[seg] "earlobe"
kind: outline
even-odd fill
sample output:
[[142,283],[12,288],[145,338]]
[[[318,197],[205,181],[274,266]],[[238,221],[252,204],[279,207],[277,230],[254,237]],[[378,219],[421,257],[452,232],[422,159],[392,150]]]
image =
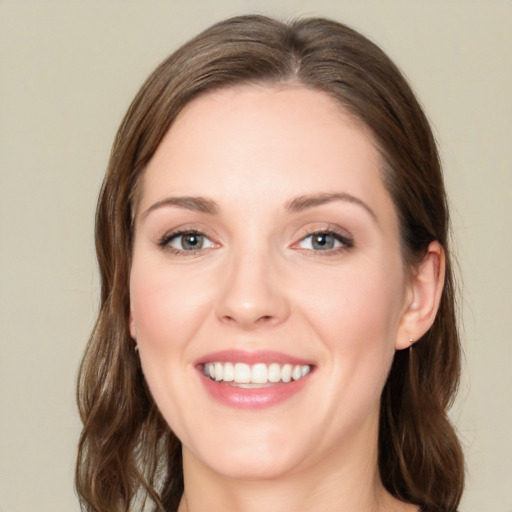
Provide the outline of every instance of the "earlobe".
[[445,251],[439,242],[434,241],[429,244],[424,258],[410,279],[410,290],[409,299],[410,303],[407,307],[403,315],[396,342],[396,350],[407,348],[424,335],[433,324],[438,311],[444,285],[445,271]]
[[135,341],[136,337],[136,329],[132,311],[130,310],[128,321],[128,323],[129,327],[130,335]]

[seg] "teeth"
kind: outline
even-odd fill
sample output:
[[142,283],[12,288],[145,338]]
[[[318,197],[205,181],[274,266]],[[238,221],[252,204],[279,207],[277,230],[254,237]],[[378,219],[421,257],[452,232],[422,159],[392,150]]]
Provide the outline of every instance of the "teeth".
[[[251,383],[251,370],[250,366],[244,363],[236,363],[234,371],[234,382],[239,383]],[[215,367],[219,363],[215,363]]]
[[268,371],[268,381],[272,383],[280,382],[281,378],[281,368],[279,364],[277,363],[273,363],[269,366]]
[[234,367],[232,363],[228,362],[223,365],[223,381],[227,382],[231,382],[234,381]]
[[216,381],[220,381],[223,380],[223,365],[220,363],[215,363],[214,367],[215,377],[214,377]]
[[291,381],[293,368],[291,364],[285,364],[282,368],[282,381],[287,383]]
[[302,376],[302,371],[301,366],[298,366],[298,365],[293,368],[291,377],[292,377],[293,380],[297,380],[301,378]]
[[261,363],[250,365],[245,363],[217,362],[205,364],[203,370],[204,375],[212,380],[219,382],[232,382],[243,385],[250,384],[264,384],[282,382],[286,383],[300,379],[307,375],[311,370],[311,365],[297,365],[272,363],[268,365]]
[[268,372],[266,364],[257,364],[251,367],[251,383],[264,384],[268,382]]

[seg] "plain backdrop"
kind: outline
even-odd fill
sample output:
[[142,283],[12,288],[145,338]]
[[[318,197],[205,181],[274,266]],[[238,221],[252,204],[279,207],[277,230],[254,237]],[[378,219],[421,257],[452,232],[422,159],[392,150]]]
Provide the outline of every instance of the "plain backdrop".
[[149,72],[177,46],[202,29],[229,15],[258,11],[286,19],[297,16],[324,15],[352,25],[381,45],[406,73],[425,107],[440,144],[451,203],[457,253],[464,281],[461,305],[464,322],[465,370],[459,398],[451,414],[458,427],[466,451],[468,475],[462,512],[512,512],[512,271],[512,0],[380,0],[376,1],[312,0],[258,1],[254,0],[86,1],[0,1],[0,485],[0,512],[65,512],[79,511],[73,488],[74,459],[80,427],[74,398],[77,367],[96,313],[98,285],[93,244],[93,220],[95,203],[115,131],[127,106]]

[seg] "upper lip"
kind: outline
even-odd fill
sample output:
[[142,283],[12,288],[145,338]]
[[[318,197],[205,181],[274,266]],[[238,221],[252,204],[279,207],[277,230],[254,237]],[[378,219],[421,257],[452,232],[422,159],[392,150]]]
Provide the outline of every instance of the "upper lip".
[[250,351],[237,349],[228,349],[214,352],[204,355],[196,361],[196,365],[217,362],[245,363],[250,365],[258,363],[262,363],[269,364],[274,363],[300,365],[312,365],[311,361],[306,359],[294,356],[281,352],[269,350]]

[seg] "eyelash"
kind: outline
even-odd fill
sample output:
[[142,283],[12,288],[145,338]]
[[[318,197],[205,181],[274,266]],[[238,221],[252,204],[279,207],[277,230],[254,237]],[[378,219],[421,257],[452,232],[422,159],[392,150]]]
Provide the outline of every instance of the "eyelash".
[[190,229],[185,229],[165,234],[158,242],[158,244],[161,249],[172,253],[176,255],[195,255],[199,253],[203,250],[210,248],[210,247],[190,250],[178,249],[169,244],[173,241],[177,239],[186,235],[190,236],[195,235],[202,237],[206,240],[210,241],[213,244],[210,239],[202,232],[198,230]]
[[[355,246],[353,239],[349,237],[331,229],[322,229],[308,232],[301,237],[299,241],[292,246],[300,250],[310,253],[316,253],[315,256],[326,256],[340,253],[351,249]],[[169,233],[165,235],[158,241],[158,245],[161,249],[181,256],[185,255],[192,256],[212,247],[201,247],[197,249],[188,250],[175,248],[171,245],[171,242],[186,235],[197,235],[214,244],[202,231],[191,229],[186,229]],[[297,246],[306,240],[316,236],[322,236],[333,237],[335,241],[340,244],[338,247],[329,248],[324,250],[317,250],[310,248],[301,248]]]
[[337,254],[352,249],[354,246],[354,242],[352,238],[346,235],[331,229],[321,229],[308,232],[293,246],[297,246],[305,241],[309,238],[312,238],[316,236],[323,236],[332,237],[335,243],[339,243],[339,246],[322,250],[317,250],[310,248],[298,248],[299,250],[303,250],[316,255],[314,256],[327,256]]

